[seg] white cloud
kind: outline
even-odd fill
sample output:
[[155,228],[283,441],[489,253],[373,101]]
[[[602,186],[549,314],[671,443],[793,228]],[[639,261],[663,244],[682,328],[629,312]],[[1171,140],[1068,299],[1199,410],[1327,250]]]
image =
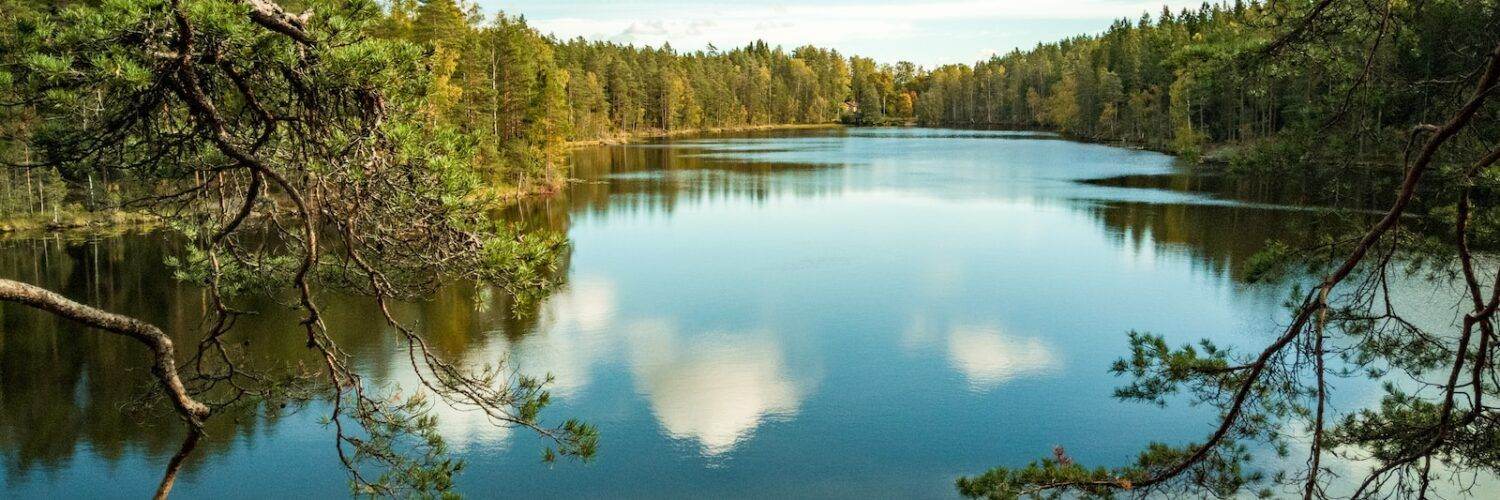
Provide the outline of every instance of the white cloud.
[[549,389],[555,395],[563,397],[574,396],[591,381],[593,368],[612,347],[610,335],[617,311],[617,297],[614,283],[597,277],[581,277],[550,298],[544,306],[540,331],[513,347],[515,358],[524,372],[534,376],[551,375],[555,378]]
[[[839,48],[848,42],[910,40],[914,43],[943,43],[943,39],[958,36],[987,36],[988,29],[955,32],[950,25],[957,22],[1135,18],[1144,12],[1159,13],[1164,2],[1175,10],[1184,7],[1196,8],[1202,0],[959,0],[932,2],[833,4],[803,3],[794,5],[748,1],[731,4],[685,5],[654,2],[625,2],[571,9],[564,15],[527,17],[540,30],[565,38],[577,37],[654,46],[667,42],[680,49],[696,50],[712,43],[722,48],[742,45],[758,39],[789,47],[811,44]],[[969,49],[953,53],[967,55],[975,51]],[[1057,33],[1055,39],[1076,33]],[[527,15],[524,4],[517,12]]]
[[1018,337],[1007,335],[994,328],[958,327],[949,332],[948,353],[950,361],[968,380],[973,389],[981,391],[993,389],[1003,383],[1016,378],[1044,373],[1057,367],[1059,363],[1050,346],[1038,339]]
[[1052,345],[1040,338],[1012,335],[993,325],[957,325],[946,327],[936,326],[925,315],[918,313],[912,317],[909,324],[901,333],[902,347],[914,351],[925,350],[932,347],[945,348],[948,362],[967,382],[971,390],[978,392],[988,391],[1014,379],[1047,374],[1059,368],[1062,362]]
[[972,55],[975,60],[987,60],[995,56],[1004,54],[1009,51],[996,48],[989,48],[985,49],[981,49]]
[[665,42],[687,51],[702,49],[711,43],[722,48],[744,45],[756,39],[790,47],[808,44],[829,45],[851,40],[908,35],[915,32],[915,26],[907,22],[876,21],[861,23],[845,21],[815,22],[754,16],[694,17],[678,14],[655,19],[607,18],[576,18],[535,19],[531,22],[540,30],[564,38],[581,37],[593,40],[605,40],[625,44],[660,46]]
[[973,0],[969,1],[925,2],[912,2],[892,4],[832,5],[803,5],[786,9],[787,16],[830,17],[854,19],[964,20],[977,20],[998,18],[1011,19],[1067,19],[1136,16],[1143,12],[1159,12],[1163,3],[1174,4],[1178,7],[1200,5],[1202,0],[1196,2],[1182,1],[1172,2],[1150,1],[1083,0]]
[[781,348],[768,332],[747,333],[714,333],[690,340],[684,339],[671,324],[661,321],[645,321],[631,329],[631,363],[635,378],[663,429],[673,438],[696,440],[705,456],[722,455],[750,437],[759,426],[768,419],[788,417],[795,414],[808,390],[788,376]]
[[[556,378],[547,390],[560,397],[573,397],[591,381],[593,368],[612,347],[609,335],[618,308],[614,283],[602,279],[583,277],[549,299],[542,313],[544,329],[516,345],[497,333],[485,338],[485,345],[469,354],[469,359],[481,361],[507,360],[523,373],[539,377],[548,373]],[[484,412],[466,408],[456,408],[422,388],[421,382],[409,368],[394,371],[391,382],[408,391],[421,391],[429,395],[433,415],[438,417],[438,429],[451,446],[461,450],[479,448],[504,448],[515,431],[512,425],[492,419]],[[394,353],[398,363],[404,362],[405,353]]]
[[[615,362],[627,364],[637,387],[667,436],[695,442],[706,456],[721,456],[746,440],[765,422],[794,415],[813,382],[791,378],[781,345],[770,331],[714,332],[688,336],[667,318],[621,321],[617,286],[606,278],[582,276],[548,300],[543,309],[540,330],[513,344],[501,335],[492,335],[471,359],[506,360],[523,373],[539,376],[545,373],[556,377],[548,389],[559,398],[575,398],[593,380],[598,365]],[[435,399],[433,411],[439,418],[439,430],[455,449],[504,448],[516,430],[489,418],[483,412],[460,410]],[[414,373],[403,369],[390,381],[408,389],[421,386]]]

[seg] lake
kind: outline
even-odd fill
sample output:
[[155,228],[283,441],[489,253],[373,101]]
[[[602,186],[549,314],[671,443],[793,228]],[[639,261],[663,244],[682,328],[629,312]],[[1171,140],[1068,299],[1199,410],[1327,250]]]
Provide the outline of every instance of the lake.
[[[1165,408],[1114,400],[1108,364],[1125,353],[1127,331],[1162,333],[1175,345],[1209,337],[1219,344],[1255,348],[1286,318],[1287,283],[1253,284],[1245,282],[1246,261],[1270,239],[1296,240],[1329,212],[1202,177],[1165,154],[1063,140],[1043,133],[876,128],[819,130],[700,138],[576,149],[573,184],[561,195],[512,207],[506,216],[537,229],[565,231],[570,241],[565,286],[521,318],[501,291],[455,284],[426,301],[399,308],[449,357],[473,364],[506,358],[524,373],[556,376],[548,418],[577,417],[600,427],[600,454],[591,462],[540,463],[542,441],[524,431],[495,428],[477,414],[439,410],[442,431],[468,466],[459,479],[461,492],[478,497],[953,497],[955,477],[1047,456],[1059,445],[1082,464],[1114,465],[1129,461],[1152,440],[1179,444],[1204,438],[1215,422],[1212,409],[1175,404]],[[174,421],[145,422],[122,411],[145,382],[144,351],[125,340],[94,334],[13,305],[0,305],[0,489],[20,498],[150,496],[181,436]],[[318,423],[328,409],[316,405],[217,417],[173,493],[183,498],[343,496],[350,492],[329,431]],[[203,291],[173,279],[162,258],[173,250],[156,235],[89,240],[60,238],[4,242],[0,250],[0,274],[48,286],[71,297],[151,320],[172,332],[194,332],[204,312]],[[366,299],[328,294],[323,299],[329,325],[374,381],[411,386],[403,351]],[[305,358],[293,314],[269,299],[240,328],[259,355],[285,363]],[[1365,398],[1362,389],[1335,397]]]

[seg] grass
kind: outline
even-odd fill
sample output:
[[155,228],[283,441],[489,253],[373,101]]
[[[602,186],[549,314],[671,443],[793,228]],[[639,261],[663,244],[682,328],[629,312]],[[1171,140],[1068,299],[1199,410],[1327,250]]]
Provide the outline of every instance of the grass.
[[156,218],[144,213],[112,210],[95,212],[76,210],[69,210],[56,213],[38,213],[0,217],[0,235],[24,237],[52,233],[82,232],[87,233],[109,232],[122,229],[150,228],[158,222]]

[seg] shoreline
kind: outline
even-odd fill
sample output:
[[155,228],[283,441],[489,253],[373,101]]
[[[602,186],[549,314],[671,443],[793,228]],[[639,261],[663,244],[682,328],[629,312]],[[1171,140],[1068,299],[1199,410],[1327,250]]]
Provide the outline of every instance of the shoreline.
[[750,125],[727,127],[716,127],[672,130],[650,129],[635,132],[619,134],[604,138],[570,141],[565,141],[564,146],[570,149],[582,147],[620,145],[648,140],[700,135],[727,133],[784,130],[802,130],[844,128],[849,126],[836,122],[827,123],[799,124],[778,124]]
[[[1112,140],[1071,134],[1043,127],[1000,124],[980,125],[945,124],[929,125],[912,122],[886,125],[853,125],[832,122],[808,124],[769,124],[670,130],[650,129],[598,139],[567,141],[562,144],[569,150],[586,147],[623,145],[647,141],[682,137],[767,131],[894,127],[899,128],[926,127],[966,130],[1001,130],[1050,132],[1068,140],[1159,152],[1181,158],[1172,152],[1127,140]],[[86,235],[127,231],[155,226],[157,221],[144,214],[124,211],[112,211],[80,214],[74,214],[59,221],[19,218],[0,220],[0,239],[9,239],[56,235]],[[541,199],[558,195],[577,179],[565,177],[551,183],[543,183],[524,188],[510,187],[506,189],[488,188],[484,196],[495,208],[502,208],[531,199]],[[1224,163],[1205,157],[1194,163],[1202,166]]]
[[50,237],[55,235],[78,236],[110,235],[139,230],[149,230],[161,224],[158,219],[144,212],[117,210],[95,212],[71,213],[56,219],[52,217],[17,217],[0,220],[0,240],[31,239],[39,237]]
[[[1054,127],[1025,124],[994,123],[984,124],[926,124],[916,123],[911,126],[921,127],[946,128],[961,130],[1020,131],[1052,133],[1063,139],[1084,143],[1105,145],[1129,149],[1157,152],[1179,158],[1186,159],[1182,155],[1166,146],[1122,138],[1114,138],[1084,135],[1063,131]],[[1217,159],[1210,159],[1207,150],[1216,149],[1225,145],[1217,143],[1205,145],[1205,154],[1195,164],[1228,163]]]

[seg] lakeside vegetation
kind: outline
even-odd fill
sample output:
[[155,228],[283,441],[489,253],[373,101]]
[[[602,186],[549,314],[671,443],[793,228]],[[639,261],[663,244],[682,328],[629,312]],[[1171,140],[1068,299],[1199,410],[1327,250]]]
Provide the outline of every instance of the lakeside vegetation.
[[[848,61],[836,51],[807,46],[789,52],[762,42],[726,51],[711,48],[683,54],[668,47],[655,48],[549,38],[529,27],[523,18],[502,14],[482,16],[475,5],[447,0],[398,0],[385,5],[327,7],[359,11],[374,18],[359,35],[406,44],[419,51],[423,88],[413,98],[425,125],[447,129],[473,157],[466,169],[483,183],[474,195],[499,199],[554,192],[566,182],[566,149],[570,144],[675,135],[696,131],[751,130],[777,126],[837,123],[844,111],[849,85]],[[0,157],[10,163],[39,165],[34,168],[6,169],[7,190],[0,195],[0,211],[13,227],[47,226],[53,220],[109,217],[88,212],[112,210],[147,195],[139,186],[120,182],[119,171],[106,168],[92,178],[36,162],[29,142],[38,131],[38,115],[24,103],[0,108]],[[17,102],[19,89],[11,85],[15,73],[83,61],[46,60],[27,53],[21,37],[90,2],[7,0],[0,18],[8,28],[0,35],[0,47],[17,56],[0,76],[0,95]],[[288,2],[291,12],[320,2]]]
[[[1236,1],[1118,20],[1107,31],[999,54],[977,63],[925,68],[906,61],[887,63],[809,45],[789,50],[760,42],[723,51],[711,46],[690,52],[548,36],[530,27],[524,17],[502,12],[486,15],[473,3],[460,0],[397,0],[383,5],[364,35],[417,47],[425,83],[417,104],[427,124],[451,129],[474,157],[469,169],[482,180],[481,194],[500,199],[555,192],[566,182],[567,146],[714,131],[835,123],[854,125],[920,125],[971,128],[1040,128],[1090,140],[1118,142],[1231,165],[1236,172],[1323,175],[1352,168],[1389,171],[1405,124],[1426,117],[1443,87],[1483,58],[1483,35],[1495,24],[1494,2],[1397,2],[1384,12],[1334,4],[1333,11],[1347,12],[1341,25],[1322,28],[1316,49],[1267,47],[1287,23],[1306,13],[1313,3]],[[49,168],[7,170],[0,208],[14,226],[47,226],[49,221],[110,218],[86,213],[113,209],[143,195],[107,170],[88,178]],[[22,138],[36,132],[36,115],[24,105],[0,109],[0,158],[23,164],[34,154]],[[15,36],[71,3],[11,0],[0,17],[11,27],[0,44],[19,54]],[[47,64],[39,60],[17,60],[13,64]]]
[[[162,481],[157,497],[165,497],[210,418],[240,411],[266,411],[316,400],[328,403],[331,440],[357,494],[397,496],[448,491],[463,463],[452,458],[429,413],[435,404],[482,413],[492,425],[530,428],[546,442],[545,456],[589,458],[598,445],[594,427],[572,419],[545,424],[540,413],[549,403],[548,378],[517,376],[499,361],[482,367],[451,361],[390,307],[397,301],[426,299],[442,283],[463,280],[505,289],[520,302],[539,302],[556,287],[566,240],[558,234],[519,230],[487,217],[494,171],[485,169],[483,141],[443,116],[432,95],[445,79],[429,67],[436,49],[377,35],[391,19],[376,1],[298,1],[299,15],[267,0],[112,0],[57,3],[9,0],[0,5],[0,97],[6,126],[4,159],[10,179],[55,175],[72,184],[101,181],[118,205],[157,215],[181,247],[162,258],[176,279],[202,287],[204,320],[177,340],[155,325],[7,277],[0,279],[0,300],[57,316],[144,347],[155,385],[151,400],[174,412],[189,432]],[[331,331],[342,323],[323,314],[324,290],[353,293],[378,309],[381,329],[357,328],[362,335],[396,332],[408,355],[406,371],[415,382],[409,393],[365,381],[355,357]],[[264,299],[280,300],[277,308],[301,317],[280,326],[292,336],[257,340],[302,346],[314,361],[304,369],[255,367],[247,357],[247,344],[226,341],[238,320]],[[31,215],[70,205],[44,183],[21,204]],[[78,202],[94,190],[71,193]]]
[[[1331,167],[1394,166],[1410,124],[1437,120],[1435,109],[1452,98],[1456,84],[1484,62],[1500,16],[1493,1],[1454,1],[1396,2],[1374,9],[1348,2],[1261,2],[1236,0],[1175,12],[1170,10],[1115,22],[1107,31],[1010,52],[972,65],[951,65],[933,69],[911,88],[917,94],[916,113],[920,124],[948,126],[1039,126],[1086,138],[1137,144],[1198,160],[1209,153],[1246,171],[1283,173]],[[1313,9],[1322,6],[1319,15],[1331,21],[1292,32]],[[1488,121],[1475,124],[1493,130],[1497,123]]]

